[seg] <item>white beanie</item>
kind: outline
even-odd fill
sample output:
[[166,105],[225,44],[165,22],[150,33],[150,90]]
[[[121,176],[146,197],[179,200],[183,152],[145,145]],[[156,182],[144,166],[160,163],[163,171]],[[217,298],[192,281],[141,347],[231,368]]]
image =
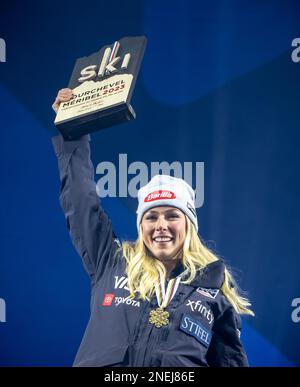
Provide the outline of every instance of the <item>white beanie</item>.
[[142,187],[138,192],[137,226],[138,229],[143,216],[145,212],[152,208],[160,206],[170,206],[178,208],[187,215],[194,225],[198,232],[198,227],[197,216],[195,206],[195,193],[191,186],[182,179],[166,175],[156,175],[151,179],[149,183]]

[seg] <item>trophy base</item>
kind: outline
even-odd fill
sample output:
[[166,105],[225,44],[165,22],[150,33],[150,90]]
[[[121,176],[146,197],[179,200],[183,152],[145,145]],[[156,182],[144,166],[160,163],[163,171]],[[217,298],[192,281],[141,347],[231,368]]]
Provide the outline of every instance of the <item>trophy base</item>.
[[136,115],[131,105],[122,103],[104,111],[100,111],[93,113],[88,113],[77,118],[73,119],[66,120],[56,124],[56,126],[66,141],[67,140],[75,140],[81,137],[86,134],[90,133],[129,121],[136,118]]

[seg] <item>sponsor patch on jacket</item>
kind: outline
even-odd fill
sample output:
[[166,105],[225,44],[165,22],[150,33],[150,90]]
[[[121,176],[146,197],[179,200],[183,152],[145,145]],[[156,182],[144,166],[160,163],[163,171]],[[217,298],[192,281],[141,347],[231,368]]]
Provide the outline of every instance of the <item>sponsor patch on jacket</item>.
[[203,325],[202,325],[200,321],[196,320],[189,315],[184,313],[180,324],[180,330],[181,330],[187,334],[193,336],[198,341],[206,347],[208,347],[210,343],[212,336],[211,331],[208,329]]
[[135,307],[140,307],[140,301],[135,300],[131,297],[130,296],[126,297],[116,297],[115,300],[115,305],[118,306],[121,304],[129,305]]
[[213,323],[214,319],[213,314],[210,308],[203,304],[203,302],[199,299],[196,301],[195,301],[188,299],[187,302],[186,306],[189,307],[192,312],[198,312],[205,317],[208,321],[210,325]]
[[144,202],[150,202],[158,200],[167,199],[175,199],[176,197],[175,193],[171,191],[165,190],[159,190],[148,194],[146,198],[145,197]]
[[126,285],[128,284],[128,278],[124,276],[118,277],[120,276],[116,276],[114,277],[115,279],[115,284],[114,288],[117,289],[124,289],[129,291],[129,289]]
[[114,298],[116,296],[113,294],[105,294],[104,300],[103,301],[102,306],[111,306]]
[[209,298],[215,299],[218,293],[219,293],[219,289],[206,288],[200,287],[196,289],[196,291],[201,294]]

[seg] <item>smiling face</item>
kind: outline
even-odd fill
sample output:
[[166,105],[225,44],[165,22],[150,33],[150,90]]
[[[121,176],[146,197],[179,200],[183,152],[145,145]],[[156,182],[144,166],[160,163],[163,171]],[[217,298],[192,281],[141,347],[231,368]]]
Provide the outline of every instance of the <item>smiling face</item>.
[[169,261],[177,261],[178,259],[179,253],[182,249],[186,234],[186,221],[185,214],[180,210],[174,207],[165,206],[163,207],[156,207],[146,211],[141,221],[143,241],[152,254],[155,257],[165,263]]

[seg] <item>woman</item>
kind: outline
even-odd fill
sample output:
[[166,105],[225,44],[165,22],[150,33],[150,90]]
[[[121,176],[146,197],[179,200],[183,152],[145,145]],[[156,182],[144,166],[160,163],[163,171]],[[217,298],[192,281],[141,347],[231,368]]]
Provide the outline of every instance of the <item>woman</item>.
[[[183,180],[164,175],[157,175],[146,185],[139,190],[137,217],[138,239],[134,244],[124,243],[121,247],[113,232],[111,222],[101,207],[94,180],[93,167],[90,157],[89,136],[84,136],[76,141],[64,141],[61,135],[52,138],[58,160],[61,183],[60,201],[73,242],[91,279],[91,316],[73,366],[146,366],[150,367],[185,366],[248,366],[246,354],[240,341],[240,314],[254,314],[249,308],[250,302],[238,294],[232,277],[222,261],[202,244],[197,234],[198,226],[194,200],[195,194],[191,187]],[[56,112],[59,104],[72,98],[72,89],[61,89],[52,107]]]

